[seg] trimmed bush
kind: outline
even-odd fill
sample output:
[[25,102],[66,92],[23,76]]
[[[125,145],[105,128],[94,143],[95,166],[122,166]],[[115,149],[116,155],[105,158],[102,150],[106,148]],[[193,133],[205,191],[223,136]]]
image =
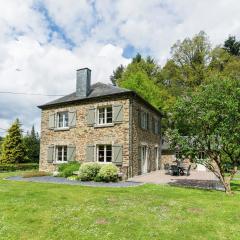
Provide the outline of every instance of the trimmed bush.
[[40,171],[31,171],[33,172],[29,172],[23,173],[22,177],[25,178],[38,177],[45,176],[49,176],[50,174],[46,172]]
[[58,176],[67,178],[68,177],[72,176],[74,171],[78,171],[80,167],[80,163],[75,161],[74,162],[64,163],[60,165],[59,166],[58,168],[59,174]]
[[103,165],[100,170],[96,177],[95,176],[95,181],[111,182],[115,182],[118,181],[118,169],[115,165],[111,164],[105,164],[107,165]]
[[101,168],[101,165],[98,163],[90,162],[92,163],[83,163],[80,168],[79,171],[79,179],[82,181],[90,181],[94,180],[94,179],[97,175]]
[[22,163],[20,164],[0,164],[0,172],[6,172],[15,171],[19,171],[32,170],[40,168],[38,167],[40,166],[36,163]]

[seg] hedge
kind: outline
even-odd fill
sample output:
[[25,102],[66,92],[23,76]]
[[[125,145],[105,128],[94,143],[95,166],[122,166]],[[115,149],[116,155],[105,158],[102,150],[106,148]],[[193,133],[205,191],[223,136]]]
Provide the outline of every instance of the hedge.
[[23,163],[19,164],[0,164],[0,172],[5,172],[14,171],[23,170],[21,171],[27,170],[38,169],[39,167],[40,166],[36,163]]

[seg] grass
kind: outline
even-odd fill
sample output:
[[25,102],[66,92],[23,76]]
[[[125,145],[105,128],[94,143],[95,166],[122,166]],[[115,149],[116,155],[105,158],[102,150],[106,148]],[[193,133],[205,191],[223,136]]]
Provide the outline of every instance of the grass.
[[227,196],[222,192],[173,187],[158,185],[148,185],[126,188],[100,188],[54,184],[8,181],[1,179],[11,175],[20,175],[16,173],[0,173],[0,240],[25,239],[79,239],[83,240],[88,239],[166,239],[170,240],[181,239],[201,240],[206,239],[236,239],[240,239],[240,230],[239,226],[240,218],[240,181],[233,182],[236,193],[232,196]]
[[25,178],[37,177],[44,176],[49,176],[49,174],[45,172],[41,171],[40,171],[34,170],[36,171],[24,172],[22,175],[22,177]]

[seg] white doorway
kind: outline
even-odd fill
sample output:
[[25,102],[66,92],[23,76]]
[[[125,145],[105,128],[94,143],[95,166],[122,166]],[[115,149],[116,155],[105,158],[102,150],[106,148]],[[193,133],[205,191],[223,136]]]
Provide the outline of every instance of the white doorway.
[[155,158],[155,162],[156,170],[160,169],[159,168],[159,150],[158,146],[155,146],[154,151],[155,156],[154,154]]
[[143,145],[145,146],[141,146],[141,158],[142,174],[143,174],[147,173],[148,159],[148,151],[147,146]]

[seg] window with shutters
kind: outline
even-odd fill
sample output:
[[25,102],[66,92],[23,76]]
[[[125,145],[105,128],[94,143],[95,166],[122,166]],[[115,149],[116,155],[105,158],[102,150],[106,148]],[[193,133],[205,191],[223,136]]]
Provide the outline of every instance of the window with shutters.
[[148,129],[148,119],[149,121],[148,117],[148,113],[147,112],[143,112],[142,115],[142,122],[143,120],[142,127],[144,129]]
[[58,113],[57,114],[57,128],[68,128],[69,124],[67,123],[69,122],[68,119],[68,112],[60,112]]
[[67,162],[67,146],[56,146],[56,163],[63,163]]
[[112,162],[112,146],[110,145],[98,145],[97,148],[97,161],[101,163],[105,163]]
[[113,116],[112,106],[107,106],[109,107],[104,107],[98,108],[97,112],[98,114],[97,113],[98,118],[98,122],[97,120],[98,125],[101,125],[112,124],[113,120],[112,117],[113,119],[112,115]]

